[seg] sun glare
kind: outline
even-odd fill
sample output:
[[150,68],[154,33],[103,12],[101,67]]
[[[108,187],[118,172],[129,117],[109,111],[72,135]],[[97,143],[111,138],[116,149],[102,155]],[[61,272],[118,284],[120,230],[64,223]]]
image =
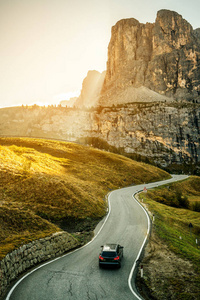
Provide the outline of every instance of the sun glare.
[[56,101],[60,102],[61,101],[66,100],[70,100],[71,98],[78,97],[80,94],[80,90],[79,90],[72,92],[62,93],[58,95],[55,96]]
[[[63,93],[58,94],[53,96],[51,100],[38,100],[27,103],[23,103],[13,104],[12,107],[23,106],[33,106],[35,105],[43,107],[47,107],[52,105],[55,106],[59,105],[61,101],[68,101],[72,98],[77,97],[80,95],[81,91],[79,90],[76,91]],[[2,105],[4,106],[0,106],[0,108],[8,107],[4,105]],[[10,107],[12,106],[7,106]]]

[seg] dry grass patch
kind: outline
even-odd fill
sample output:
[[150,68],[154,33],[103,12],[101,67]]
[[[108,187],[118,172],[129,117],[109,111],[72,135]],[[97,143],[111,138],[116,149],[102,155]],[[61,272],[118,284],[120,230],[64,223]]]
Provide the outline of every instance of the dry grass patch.
[[41,218],[30,211],[26,211],[21,207],[16,208],[5,206],[7,205],[2,205],[0,208],[0,260],[9,252],[10,252],[21,245],[35,239],[42,238],[58,231],[60,229],[55,225]]
[[[48,234],[54,231],[60,230],[57,226],[66,229],[74,227],[74,231],[83,231],[87,229],[105,215],[107,207],[105,197],[109,190],[138,183],[165,179],[170,177],[168,173],[151,166],[141,163],[135,162],[122,156],[75,144],[49,140],[21,138],[0,138],[0,207],[3,209],[2,216],[10,214],[14,211],[13,228],[16,228],[16,233],[12,236],[9,224],[6,223],[5,218],[1,218],[1,228],[5,228],[3,233],[2,231],[1,246],[4,239],[13,236],[12,241],[7,243],[17,247],[20,243],[20,235],[24,242],[26,238],[39,238],[43,233]],[[32,222],[44,222],[45,228],[40,226],[41,230],[34,230],[34,226],[31,225],[30,218],[32,218]],[[28,227],[24,229],[17,226],[21,221],[23,215],[27,217],[24,222]]]

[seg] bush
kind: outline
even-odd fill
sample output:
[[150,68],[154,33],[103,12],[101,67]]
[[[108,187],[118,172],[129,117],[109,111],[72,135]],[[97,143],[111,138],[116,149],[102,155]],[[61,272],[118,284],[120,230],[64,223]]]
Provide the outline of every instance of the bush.
[[149,190],[150,197],[155,201],[172,207],[183,208],[189,208],[189,201],[187,196],[185,194],[184,196],[181,190],[180,192],[180,189],[175,190],[175,191],[168,189],[164,188],[166,189],[161,189],[157,190],[157,193],[151,191],[151,193]]
[[187,196],[183,196],[182,192],[177,190],[176,193],[176,197],[178,201],[179,205],[179,207],[185,208],[189,208],[189,201]]
[[170,192],[166,192],[165,197],[164,195],[165,199],[165,203],[163,203],[169,206],[175,207],[179,207],[179,203],[176,197],[173,193]]
[[180,207],[187,208],[189,208],[189,201],[187,196],[182,196],[180,200],[179,201]]
[[200,212],[200,202],[194,202],[192,208],[193,211]]

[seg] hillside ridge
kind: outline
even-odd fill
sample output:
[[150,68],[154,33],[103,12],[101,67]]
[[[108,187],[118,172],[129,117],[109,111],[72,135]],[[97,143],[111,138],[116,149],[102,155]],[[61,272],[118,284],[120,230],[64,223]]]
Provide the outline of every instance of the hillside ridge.
[[[94,226],[106,214],[107,208],[105,197],[109,190],[146,181],[152,181],[170,177],[169,174],[155,167],[133,161],[122,156],[76,144],[50,140],[15,138],[0,138],[0,175],[1,179],[0,188],[0,259],[16,247],[31,240],[47,236],[57,231],[66,230],[69,232],[81,232],[79,239],[83,236],[84,239],[89,237]],[[84,232],[88,232],[85,237]]]

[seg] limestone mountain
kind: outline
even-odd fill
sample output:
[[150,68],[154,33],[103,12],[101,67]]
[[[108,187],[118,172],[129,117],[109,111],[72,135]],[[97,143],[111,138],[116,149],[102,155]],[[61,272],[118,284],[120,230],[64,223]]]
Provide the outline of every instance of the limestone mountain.
[[103,84],[104,82],[105,75],[105,71],[101,73],[95,70],[89,70],[86,77],[84,79],[82,85],[81,93],[80,93],[79,97],[74,97],[68,100],[64,100],[60,102],[61,107],[69,106],[67,107],[87,108],[93,107],[99,104],[98,103],[98,102]]
[[81,107],[89,108],[97,105],[101,91],[103,84],[105,76],[105,72],[101,73],[97,71],[93,70],[89,70],[91,71],[88,71],[86,78],[83,80],[81,93],[74,105],[76,107],[83,108]]
[[[152,24],[150,23],[142,24],[134,18],[121,20],[112,28],[111,39],[108,48],[108,54],[107,69],[104,83],[101,95],[100,104],[103,106],[108,104],[112,105],[116,103],[134,102],[134,93],[138,94],[135,98],[142,101],[142,94],[139,89],[143,86],[165,97],[160,98],[161,101],[168,97],[179,101],[183,100],[200,102],[200,29],[193,30],[192,26],[177,13],[169,10],[158,10],[156,21]],[[129,95],[130,100],[124,97],[125,93]]]
[[108,48],[107,72],[89,71],[83,82],[81,93],[73,107],[53,107],[43,108],[35,106],[31,107],[11,108],[0,109],[0,135],[8,135],[52,138],[82,142],[106,149],[114,149],[121,153],[135,157],[144,157],[160,166],[167,168],[171,166],[175,172],[178,168],[184,171],[186,170],[200,175],[200,29],[193,30],[192,26],[177,13],[166,10],[162,10],[157,13],[157,17],[154,24],[147,23],[143,25],[133,18],[119,21],[112,29],[111,39]]

